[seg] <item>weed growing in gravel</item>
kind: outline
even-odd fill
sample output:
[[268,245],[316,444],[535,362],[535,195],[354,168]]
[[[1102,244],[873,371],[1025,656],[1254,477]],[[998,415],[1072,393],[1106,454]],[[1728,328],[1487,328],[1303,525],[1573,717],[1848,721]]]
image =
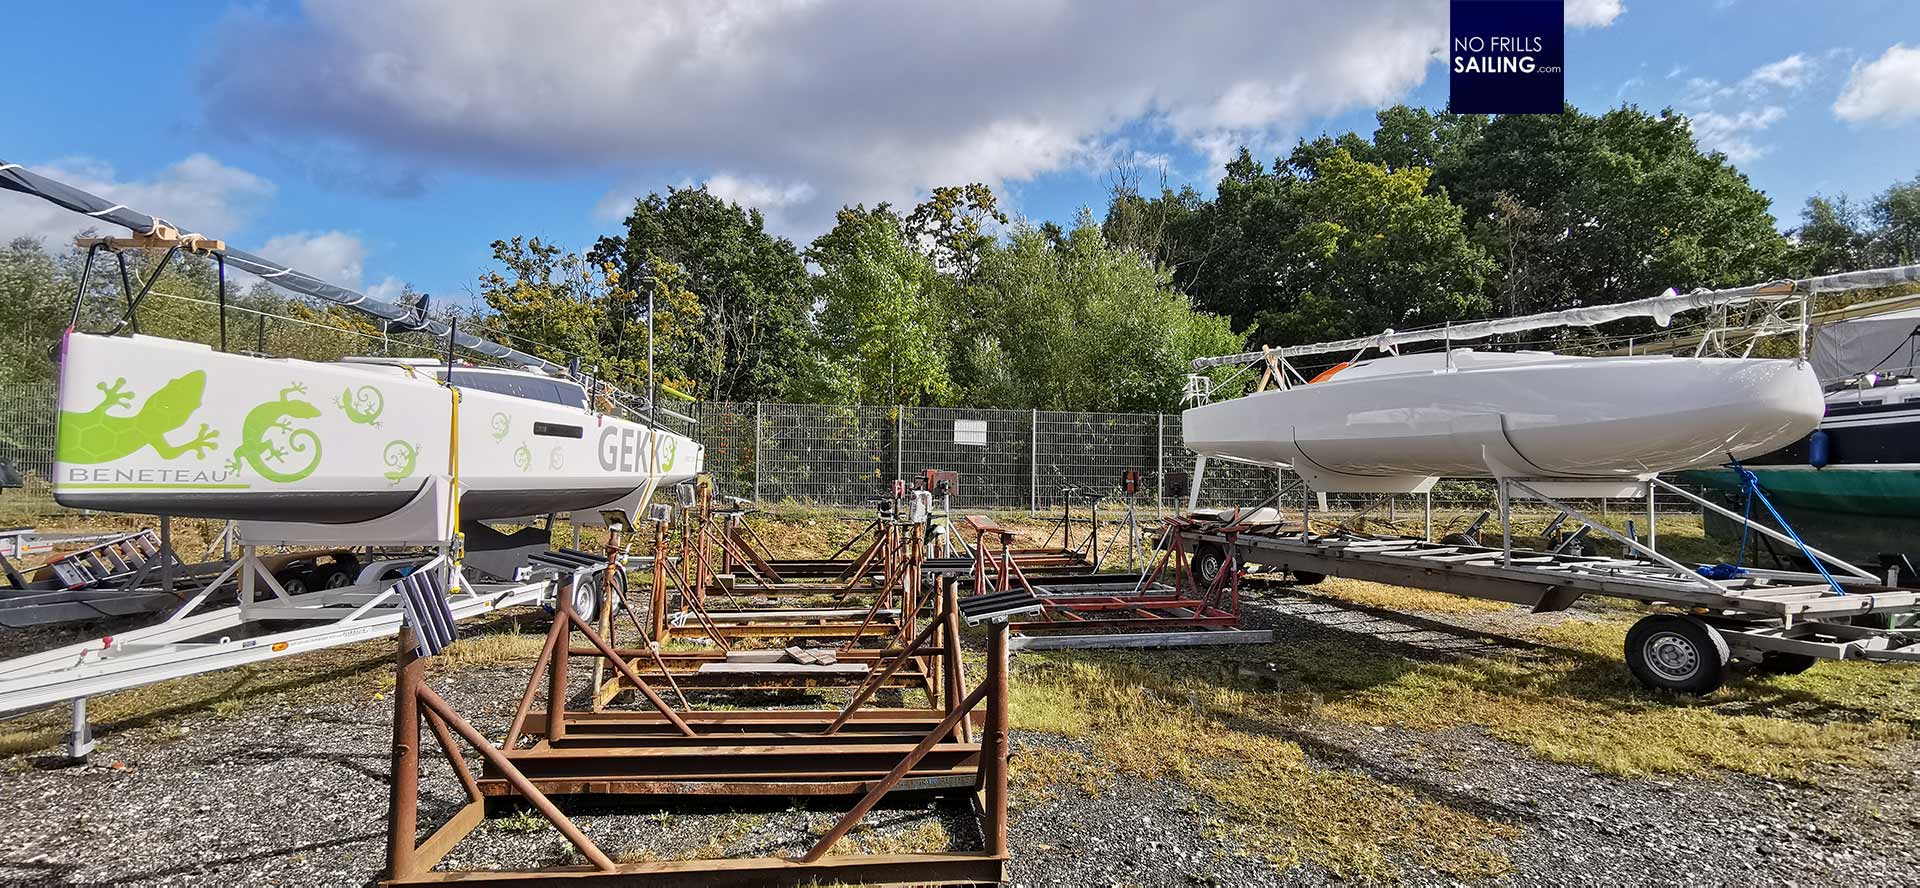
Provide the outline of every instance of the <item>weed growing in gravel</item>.
[[1299,745],[1286,739],[1302,710],[1267,695],[1231,687],[1209,675],[1168,669],[1178,656],[1157,651],[1152,662],[1133,652],[1022,657],[1013,690],[1010,713],[1017,728],[1063,734],[1089,743],[1105,763],[1134,779],[1176,778],[1214,799],[1219,808],[1208,830],[1285,868],[1306,860],[1347,878],[1386,879],[1398,874],[1395,860],[1409,860],[1459,878],[1489,878],[1508,869],[1501,846],[1515,830],[1362,776],[1319,768],[1308,762]]
[[516,834],[532,833],[548,829],[551,825],[544,816],[537,811],[530,808],[524,808],[504,816],[489,820],[491,828],[497,831]]

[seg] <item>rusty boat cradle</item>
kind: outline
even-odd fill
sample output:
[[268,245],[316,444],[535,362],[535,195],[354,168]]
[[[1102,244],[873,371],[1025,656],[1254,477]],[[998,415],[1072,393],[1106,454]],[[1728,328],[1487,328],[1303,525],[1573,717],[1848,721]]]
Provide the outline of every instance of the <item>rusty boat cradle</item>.
[[[850,700],[840,709],[695,710],[686,705],[679,667],[655,649],[618,649],[610,642],[611,606],[592,621],[561,608],[532,668],[503,743],[495,745],[425,683],[427,661],[405,634],[397,657],[387,885],[483,881],[489,884],[756,885],[850,882],[910,884],[987,884],[1001,881],[1007,856],[1007,693],[1010,622],[1038,613],[1044,605],[1030,595],[989,586],[978,596],[989,563],[1008,565],[1012,532],[971,523],[980,567],[950,572],[928,570],[925,548],[909,544],[903,569],[911,579],[892,591],[919,598],[900,606],[910,617],[888,630],[913,629],[911,638],[890,638],[887,648],[837,652],[868,668],[852,671]],[[616,863],[567,817],[565,807],[577,799],[630,799],[653,802],[728,797],[825,797],[851,800],[847,811],[799,857]],[[962,797],[979,823],[979,850],[894,854],[836,854],[835,847],[870,811],[894,794]],[[460,841],[504,805],[528,804],[557,828],[587,864],[520,871],[436,870]],[[420,841],[420,758],[424,733],[430,733],[462,784],[467,802]],[[963,624],[986,626],[985,675],[970,681],[960,649]],[[915,673],[928,702],[920,708],[879,707],[880,692]],[[574,679],[582,656],[593,661],[593,689],[580,709]],[[923,540],[915,521],[909,518],[904,536]],[[698,652],[723,663],[727,650]],[[478,770],[467,764],[468,751],[482,759]]]

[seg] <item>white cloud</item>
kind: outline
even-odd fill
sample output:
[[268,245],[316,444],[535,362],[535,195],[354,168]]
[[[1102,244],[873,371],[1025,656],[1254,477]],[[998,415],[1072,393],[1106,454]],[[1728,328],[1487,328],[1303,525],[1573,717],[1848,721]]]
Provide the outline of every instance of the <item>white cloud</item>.
[[1780,106],[1768,106],[1763,108],[1745,110],[1733,113],[1699,112],[1690,116],[1694,138],[1703,150],[1724,152],[1735,163],[1744,163],[1764,155],[1770,148],[1754,141],[1753,136],[1781,120],[1787,113]]
[[397,301],[404,291],[406,283],[394,276],[386,276],[378,283],[368,287],[364,290],[365,294],[376,299],[391,302]]
[[[601,219],[623,216],[633,195],[691,178],[774,204],[785,218],[823,227],[842,202],[906,202],[933,186],[980,181],[999,186],[1099,162],[1122,131],[1137,131],[1223,159],[1242,143],[1270,156],[1316,116],[1399,100],[1434,71],[1447,35],[1446,5],[1420,0],[1335,4],[1262,0],[1173,8],[1144,3],[979,2],[879,7],[835,0],[684,0],[643,4],[580,0],[527,28],[523,6],[500,0],[314,0],[294,22],[244,10],[231,14],[199,82],[216,124],[262,140],[335,139],[394,158],[535,174],[590,172],[622,185],[592,209]],[[1618,1],[1569,3],[1569,25],[1604,25],[1622,13]]]
[[[274,184],[247,171],[225,165],[206,154],[196,153],[178,161],[146,179],[121,180],[113,166],[97,159],[78,157],[27,165],[28,169],[144,213],[155,215],[183,228],[227,240],[242,229],[276,193]],[[117,228],[33,197],[8,191],[0,193],[0,240],[26,235],[44,238],[52,248],[91,226],[105,234],[122,234]]]
[[1803,54],[1796,53],[1777,61],[1759,66],[1740,81],[1750,95],[1759,95],[1773,88],[1797,90],[1805,86],[1815,73],[1816,65]]
[[263,257],[338,286],[358,289],[363,276],[367,247],[359,237],[337,230],[316,232],[303,232],[279,235],[267,240],[257,252]]
[[1603,27],[1609,25],[1626,10],[1621,0],[1567,0],[1564,6],[1564,22],[1569,27]]
[[1903,44],[1895,44],[1876,60],[1854,68],[1833,108],[1835,115],[1850,122],[1873,120],[1899,122],[1920,118],[1920,47],[1910,48]]

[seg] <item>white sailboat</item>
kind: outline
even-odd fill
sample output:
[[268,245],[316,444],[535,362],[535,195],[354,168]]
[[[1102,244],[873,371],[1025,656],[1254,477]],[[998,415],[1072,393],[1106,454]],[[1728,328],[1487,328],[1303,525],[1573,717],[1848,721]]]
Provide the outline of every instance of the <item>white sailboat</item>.
[[1193,408],[1184,413],[1186,445],[1198,453],[1288,464],[1320,489],[1413,490],[1435,477],[1518,477],[1582,479],[1627,479],[1763,453],[1792,442],[1818,426],[1823,408],[1819,383],[1805,362],[1766,359],[1647,357],[1589,358],[1539,352],[1491,353],[1456,348],[1447,353],[1397,356],[1353,364],[1319,381]]
[[[1206,404],[1205,377],[1195,379],[1200,404],[1184,412],[1184,443],[1200,456],[1291,467],[1316,490],[1384,493],[1426,491],[1439,477],[1541,479],[1632,483],[1657,474],[1757,456],[1785,446],[1815,430],[1825,410],[1820,383],[1805,356],[1805,301],[1810,293],[1920,281],[1920,267],[1907,266],[1725,290],[1667,294],[1633,302],[1275,349],[1194,361],[1194,368],[1265,362],[1260,390],[1244,397]],[[1585,326],[1643,316],[1665,326],[1679,312],[1697,309],[1711,313],[1694,356],[1581,357],[1542,352],[1500,353],[1453,347],[1453,343],[1558,326]],[[1356,356],[1308,382],[1286,362],[1293,356],[1350,352]],[[1753,358],[1759,338],[1797,334],[1800,358]],[[1402,345],[1444,342],[1442,352],[1400,355]],[[1366,351],[1383,356],[1360,361]]]
[[585,388],[571,379],[534,370],[500,370],[423,360],[361,358],[335,363],[263,358],[217,351],[205,345],[147,336],[106,336],[71,333],[64,342],[53,491],[57,502],[73,508],[237,520],[338,524],[376,520],[412,502],[433,473],[454,477],[464,520],[489,520],[598,509],[693,477],[702,467],[701,445],[683,436],[591,407]]

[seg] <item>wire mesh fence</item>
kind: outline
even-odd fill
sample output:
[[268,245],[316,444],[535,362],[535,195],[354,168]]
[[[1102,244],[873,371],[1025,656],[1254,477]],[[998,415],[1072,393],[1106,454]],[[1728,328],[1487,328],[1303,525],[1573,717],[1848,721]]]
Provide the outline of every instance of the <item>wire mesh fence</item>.
[[[958,472],[955,507],[1057,512],[1070,494],[1130,499],[1143,508],[1179,508],[1187,498],[1195,458],[1183,445],[1180,414],[1129,414],[1052,411],[715,402],[678,405],[695,424],[669,423],[676,431],[690,431],[706,450],[706,468],[721,493],[767,502],[787,501],[827,506],[859,506],[887,494],[892,481],[930,469]],[[1427,505],[1425,496],[1328,495],[1323,504],[1296,475],[1272,468],[1217,461],[1206,466],[1200,498],[1204,506],[1250,506],[1268,502],[1294,514],[1305,504],[1334,513],[1403,517],[1419,515]],[[50,489],[55,447],[55,385],[19,384],[0,388],[0,458],[21,473],[26,487],[6,493],[15,514],[55,511]],[[1442,481],[1431,495],[1434,509],[1456,513],[1495,508],[1496,496],[1492,481]],[[1577,505],[1595,512],[1640,510],[1628,502],[1586,501]],[[1663,512],[1698,511],[1691,502],[1663,493],[1657,507]],[[1139,490],[1129,497],[1121,489],[1127,472],[1138,472]]]
[[14,509],[31,515],[54,510],[50,482],[52,477],[55,447],[56,387],[51,384],[25,384],[9,387],[0,398],[0,462],[11,464],[21,477],[23,488],[9,492],[9,499],[17,501]]

